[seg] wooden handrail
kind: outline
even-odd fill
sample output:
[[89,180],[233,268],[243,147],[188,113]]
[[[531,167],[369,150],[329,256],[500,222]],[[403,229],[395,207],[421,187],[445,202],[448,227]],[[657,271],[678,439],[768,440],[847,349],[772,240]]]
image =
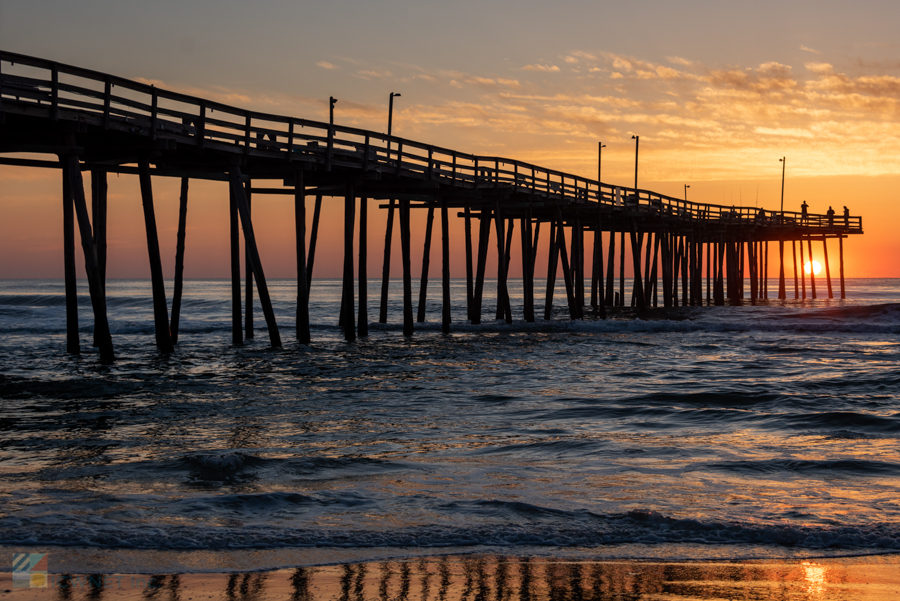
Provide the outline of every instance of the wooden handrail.
[[[504,157],[476,155],[373,131],[312,120],[242,109],[207,99],[180,93],[100,72],[1,50],[0,62],[25,65],[48,72],[47,80],[12,75],[0,68],[0,106],[8,113],[10,104],[2,99],[20,96],[33,103],[50,102],[51,118],[58,118],[61,110],[89,111],[102,117],[102,126],[108,129],[114,119],[140,124],[137,131],[153,139],[166,135],[191,138],[201,150],[208,140],[219,148],[234,146],[236,153],[279,153],[289,160],[305,157],[318,157],[328,170],[335,164],[365,168],[391,171],[395,174],[442,181],[452,187],[480,189],[486,184],[494,188],[505,186],[529,190],[554,202],[582,203],[591,200],[605,206],[660,213],[687,218],[746,223],[753,220],[768,225],[798,225],[828,229],[827,215],[766,211],[764,221],[757,218],[758,208],[697,203],[645,190],[607,184],[587,178]],[[102,84],[102,93],[87,86],[60,81],[60,74]],[[847,223],[861,230],[861,217],[834,215],[834,229]],[[137,93],[145,98],[137,99],[112,94],[115,87]],[[218,112],[236,120],[213,117]],[[185,105],[173,108],[170,103]]]

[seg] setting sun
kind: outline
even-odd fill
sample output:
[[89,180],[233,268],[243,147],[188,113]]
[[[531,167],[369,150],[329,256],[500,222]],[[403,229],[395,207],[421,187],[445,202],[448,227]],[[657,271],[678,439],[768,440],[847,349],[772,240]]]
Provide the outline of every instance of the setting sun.
[[810,274],[812,269],[812,273],[817,276],[821,270],[821,264],[817,261],[813,260],[811,265],[808,260],[804,265],[804,270],[806,274]]

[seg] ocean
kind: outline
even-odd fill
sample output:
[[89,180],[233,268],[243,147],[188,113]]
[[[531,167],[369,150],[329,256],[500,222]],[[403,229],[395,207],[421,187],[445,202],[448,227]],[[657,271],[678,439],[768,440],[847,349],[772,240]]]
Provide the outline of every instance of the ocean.
[[[786,558],[889,553],[900,549],[900,280],[848,280],[848,300],[767,301],[739,306],[656,309],[640,320],[628,309],[613,310],[608,320],[569,321],[561,284],[552,321],[522,322],[521,281],[510,281],[514,324],[494,320],[493,283],[487,282],[483,325],[465,322],[465,280],[452,280],[453,326],[450,335],[440,333],[440,283],[432,284],[426,320],[411,339],[401,335],[400,281],[393,281],[389,324],[371,323],[370,337],[347,344],[337,326],[340,280],[314,280],[311,296],[312,345],[298,345],[293,337],[295,286],[289,279],[269,282],[284,348],[271,349],[258,303],[255,337],[242,347],[231,346],[229,281],[186,281],[177,352],[164,356],[155,349],[149,280],[109,280],[109,318],[118,361],[105,366],[91,347],[91,311],[85,281],[79,281],[82,356],[66,355],[64,289],[62,280],[4,280],[0,282],[0,541],[5,548],[62,548],[104,552],[110,572],[122,571],[142,551],[142,573],[154,573],[156,552],[241,552],[240,569],[261,570],[305,563],[477,552],[592,558]],[[370,281],[369,321],[377,321],[379,281]]]

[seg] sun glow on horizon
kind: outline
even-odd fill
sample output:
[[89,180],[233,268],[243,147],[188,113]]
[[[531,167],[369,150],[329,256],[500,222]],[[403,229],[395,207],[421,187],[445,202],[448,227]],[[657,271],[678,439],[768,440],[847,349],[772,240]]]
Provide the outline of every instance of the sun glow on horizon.
[[804,265],[804,271],[808,276],[812,272],[813,275],[818,275],[822,269],[821,265],[818,261],[812,260],[812,266],[808,260]]

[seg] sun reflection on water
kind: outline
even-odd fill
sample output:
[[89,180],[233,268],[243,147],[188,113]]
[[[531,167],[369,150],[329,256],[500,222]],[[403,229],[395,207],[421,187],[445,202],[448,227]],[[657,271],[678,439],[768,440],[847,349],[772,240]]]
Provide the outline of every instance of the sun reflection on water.
[[815,564],[808,561],[800,562],[804,572],[804,578],[807,584],[807,593],[811,596],[821,596],[825,591],[827,567],[819,564]]

